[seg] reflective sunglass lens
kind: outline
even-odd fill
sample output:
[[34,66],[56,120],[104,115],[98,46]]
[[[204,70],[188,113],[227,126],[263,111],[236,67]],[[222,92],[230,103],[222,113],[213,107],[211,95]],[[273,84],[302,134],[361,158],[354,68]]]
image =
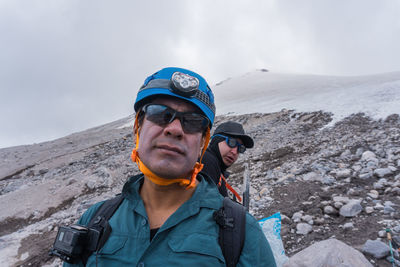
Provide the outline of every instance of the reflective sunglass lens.
[[237,146],[237,142],[236,139],[232,138],[227,137],[229,138],[227,138],[227,143],[229,147],[233,148]]
[[196,133],[204,131],[206,129],[207,125],[204,128],[204,117],[203,119],[200,115],[193,113],[191,114],[185,114],[180,117],[181,122],[183,129],[186,133]]
[[173,114],[172,113],[168,111],[168,107],[160,105],[149,105],[145,107],[144,111],[146,115],[146,118],[150,121],[161,126],[164,126],[169,123],[169,122],[173,116]]
[[240,153],[244,153],[246,151],[246,147],[238,142],[235,138],[226,137],[226,141],[229,147],[233,148],[238,147],[238,152]]
[[204,131],[207,128],[208,124],[208,119],[207,119],[201,115],[196,113],[187,113],[181,115],[180,119],[185,132],[190,133],[195,133]]
[[194,133],[202,132],[206,130],[209,124],[209,120],[205,117],[200,114],[191,112],[179,112],[167,106],[155,104],[150,104],[145,106],[143,110],[145,113],[148,120],[163,127],[167,125],[172,122],[177,117],[180,121],[184,132],[189,134]]

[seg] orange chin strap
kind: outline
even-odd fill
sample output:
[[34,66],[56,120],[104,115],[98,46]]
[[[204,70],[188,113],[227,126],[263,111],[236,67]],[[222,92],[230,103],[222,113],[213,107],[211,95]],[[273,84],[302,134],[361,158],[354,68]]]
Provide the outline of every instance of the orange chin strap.
[[140,160],[139,155],[136,149],[139,144],[138,121],[138,116],[136,116],[134,128],[134,132],[136,135],[136,143],[135,147],[132,151],[131,157],[132,161],[136,163],[140,171],[148,178],[154,183],[158,185],[165,186],[175,183],[179,183],[179,185],[184,186],[188,189],[196,187],[196,179],[197,175],[202,169],[204,165],[201,161],[209,142],[210,138],[210,128],[207,129],[206,133],[204,146],[202,150],[202,153],[200,158],[200,162],[196,162],[192,171],[191,175],[190,180],[186,178],[179,178],[173,179],[163,178],[155,174]]

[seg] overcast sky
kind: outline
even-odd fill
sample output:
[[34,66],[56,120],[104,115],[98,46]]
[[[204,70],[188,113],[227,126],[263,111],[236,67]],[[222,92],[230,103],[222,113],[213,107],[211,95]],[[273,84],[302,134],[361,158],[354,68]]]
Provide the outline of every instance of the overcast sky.
[[136,92],[146,77],[159,69],[168,66],[178,66],[192,69],[206,78],[211,85],[229,77],[233,77],[264,67],[275,72],[294,72],[336,75],[360,75],[396,71],[400,71],[400,0],[256,0],[252,1],[238,0],[167,0],[127,1],[83,0],[0,0],[0,147],[46,141],[125,117],[131,113]]

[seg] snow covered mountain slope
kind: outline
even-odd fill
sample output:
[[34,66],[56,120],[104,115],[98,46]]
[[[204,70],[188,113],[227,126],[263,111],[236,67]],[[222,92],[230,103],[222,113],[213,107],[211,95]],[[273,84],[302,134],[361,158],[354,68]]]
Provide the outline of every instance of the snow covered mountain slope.
[[384,118],[391,114],[400,112],[400,72],[389,73],[365,76],[359,76],[347,77],[298,74],[272,73],[267,71],[255,71],[236,78],[229,79],[216,85],[213,89],[217,105],[217,114],[224,114],[228,113],[243,114],[258,112],[266,113],[279,111],[283,109],[293,109],[299,112],[305,112],[322,110],[333,113],[333,123],[351,114],[362,112],[375,119]]

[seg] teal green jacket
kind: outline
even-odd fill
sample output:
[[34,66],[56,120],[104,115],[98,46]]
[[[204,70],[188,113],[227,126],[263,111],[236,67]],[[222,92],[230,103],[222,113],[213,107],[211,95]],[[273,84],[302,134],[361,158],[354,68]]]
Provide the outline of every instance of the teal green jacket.
[[[222,207],[223,198],[219,193],[217,188],[213,182],[207,178],[199,177],[200,182],[191,198],[186,202],[173,214],[167,220],[158,231],[150,242],[150,231],[148,219],[144,205],[138,191],[143,181],[143,175],[130,177],[123,189],[124,200],[109,222],[112,228],[112,233],[103,247],[97,254],[93,253],[88,259],[87,266],[98,266],[183,266],[187,267],[210,266],[225,266],[225,261],[218,242],[219,226],[213,218],[213,213]],[[272,251],[257,221],[247,212],[245,243],[237,266],[249,266],[254,267],[259,266],[272,267],[276,266]],[[80,219],[78,223],[86,226],[102,202],[100,202],[88,209]],[[83,266],[83,264],[73,265],[64,262],[64,266]]]

